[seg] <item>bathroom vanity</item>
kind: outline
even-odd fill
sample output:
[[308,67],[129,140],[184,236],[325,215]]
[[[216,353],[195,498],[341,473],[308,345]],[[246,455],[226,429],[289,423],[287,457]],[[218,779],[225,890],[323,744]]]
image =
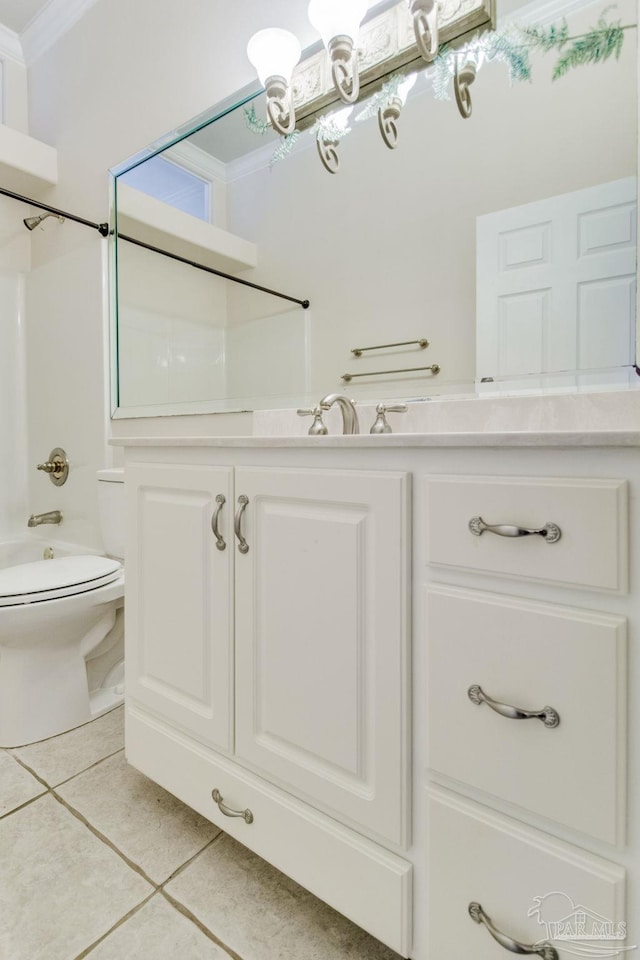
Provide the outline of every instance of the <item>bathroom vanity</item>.
[[551,431],[527,429],[499,433],[471,430],[353,437],[137,438],[115,441],[125,446],[128,505],[126,751],[130,763],[405,957],[417,960],[493,960],[511,951],[570,958],[580,938],[591,934],[602,951],[640,942],[639,758],[637,698],[640,664],[626,637],[640,617],[635,512],[640,484],[640,430]]

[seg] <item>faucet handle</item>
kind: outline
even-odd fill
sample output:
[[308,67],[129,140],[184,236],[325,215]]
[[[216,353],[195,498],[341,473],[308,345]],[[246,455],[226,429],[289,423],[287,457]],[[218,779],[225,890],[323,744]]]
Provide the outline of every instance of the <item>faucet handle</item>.
[[47,461],[43,463],[38,464],[36,470],[44,472],[48,474],[52,483],[57,486],[63,485],[66,481],[69,471],[69,462],[65,451],[61,448],[54,448],[51,452]]
[[388,405],[379,402],[376,408],[376,419],[370,430],[370,434],[384,434],[391,433],[392,429],[386,419],[386,413],[391,412],[406,413],[408,409],[407,404],[401,403],[402,404]]
[[327,435],[328,431],[322,419],[323,410],[318,406],[311,409],[298,409],[297,414],[302,417],[307,416],[313,416],[314,420],[309,429],[308,434],[311,435]]

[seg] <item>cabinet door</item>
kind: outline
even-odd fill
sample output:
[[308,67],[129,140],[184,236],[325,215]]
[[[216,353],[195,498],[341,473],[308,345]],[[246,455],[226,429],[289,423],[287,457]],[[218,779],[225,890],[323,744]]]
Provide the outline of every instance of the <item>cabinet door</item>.
[[358,471],[237,469],[236,496],[249,497],[241,528],[250,550],[244,555],[236,550],[236,724],[237,756],[273,781],[347,823],[398,844],[407,842],[408,776],[409,576],[408,475]]
[[[126,566],[126,659],[127,695],[214,747],[229,751],[233,748],[233,613],[232,470],[211,467],[152,464],[134,464],[126,468],[129,535]],[[219,529],[227,547],[218,549],[211,522],[219,507]],[[218,495],[224,496],[225,504],[215,502]]]

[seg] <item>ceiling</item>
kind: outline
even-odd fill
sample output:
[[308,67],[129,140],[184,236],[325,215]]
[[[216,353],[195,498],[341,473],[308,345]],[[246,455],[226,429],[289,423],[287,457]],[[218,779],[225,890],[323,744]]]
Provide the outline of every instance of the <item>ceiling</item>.
[[41,13],[43,9],[49,5],[50,0],[0,0],[0,24],[19,34],[23,32],[28,25]]

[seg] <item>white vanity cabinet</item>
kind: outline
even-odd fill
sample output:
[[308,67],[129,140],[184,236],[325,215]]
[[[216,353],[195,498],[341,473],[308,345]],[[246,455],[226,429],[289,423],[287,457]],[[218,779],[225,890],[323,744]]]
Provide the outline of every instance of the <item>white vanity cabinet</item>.
[[[409,645],[410,609],[409,477],[396,471],[281,469],[182,462],[133,462],[126,466],[129,539],[127,553],[127,753],[129,761],[361,924],[399,950],[406,950],[410,935],[408,909],[411,866],[395,852],[405,850],[410,840]],[[228,816],[232,809],[252,811],[245,819]]]
[[[589,449],[585,436],[521,436],[316,437],[277,440],[131,441],[126,456],[130,540],[127,558],[127,760],[399,953],[414,960],[503,960],[511,951],[544,955],[543,941],[553,939],[550,960],[600,954],[640,942],[640,739],[637,735],[640,669],[634,638],[640,618],[640,572],[633,512],[640,497],[639,432],[626,439],[605,433],[598,449]],[[603,934],[597,942],[576,945],[570,924]],[[215,516],[225,549],[218,548],[211,521]],[[252,820],[224,816],[227,806]],[[565,936],[550,937],[562,920]],[[217,788],[224,810],[211,800]]]

